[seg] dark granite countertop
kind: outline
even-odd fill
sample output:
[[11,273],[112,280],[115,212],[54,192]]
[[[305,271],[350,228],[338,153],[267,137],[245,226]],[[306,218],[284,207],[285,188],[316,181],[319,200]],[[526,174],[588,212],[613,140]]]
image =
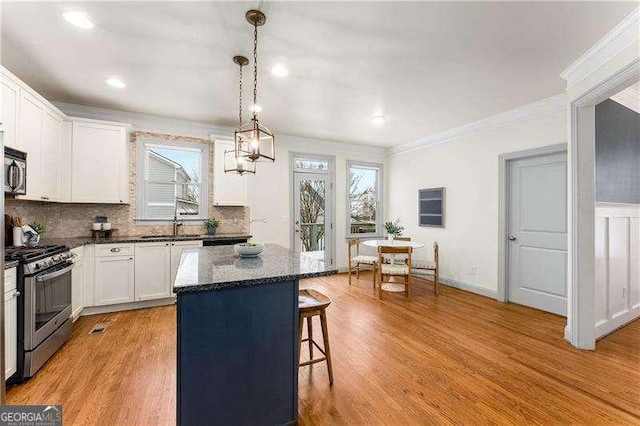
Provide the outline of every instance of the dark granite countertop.
[[330,275],[337,273],[337,269],[322,262],[303,255],[297,255],[293,252],[281,246],[273,244],[266,244],[264,251],[256,258],[240,258],[235,252],[232,246],[219,246],[184,249],[174,285],[174,292],[179,293],[216,290],[238,287],[246,287],[299,279]]
[[15,260],[11,261],[5,261],[4,268],[5,270],[13,268],[18,266],[19,262]]
[[113,244],[134,243],[151,242],[174,241],[195,241],[199,240],[206,241],[221,241],[245,238],[249,239],[252,236],[248,234],[218,234],[213,236],[207,235],[180,235],[176,237],[168,236],[162,236],[151,238],[142,238],[139,236],[117,236],[107,239],[93,239],[90,237],[48,238],[42,238],[39,245],[64,245],[70,248],[74,248],[85,245],[96,244]]

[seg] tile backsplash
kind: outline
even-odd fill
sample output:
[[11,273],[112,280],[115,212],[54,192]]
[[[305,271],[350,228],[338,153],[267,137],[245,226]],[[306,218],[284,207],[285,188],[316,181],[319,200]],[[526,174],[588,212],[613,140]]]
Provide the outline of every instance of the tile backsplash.
[[[169,234],[173,232],[172,225],[137,225],[131,219],[131,205],[89,204],[72,204],[17,200],[5,196],[5,214],[23,219],[23,223],[27,224],[36,221],[46,226],[45,237],[49,238],[68,237],[85,237],[91,235],[91,225],[95,220],[95,216],[106,216],[114,229],[118,230],[116,235],[129,236],[135,236],[155,234]],[[216,217],[221,223],[218,229],[217,233],[249,233],[249,220],[248,207],[215,207],[210,210],[211,215]],[[178,231],[182,234],[198,235],[206,233],[206,228],[202,225],[185,225]]]
[[[23,219],[23,223],[27,224],[36,221],[46,225],[45,238],[74,237],[85,237],[91,235],[91,226],[97,216],[107,216],[108,220],[117,231],[114,235],[131,236],[169,234],[173,232],[173,225],[138,225],[135,220],[137,157],[136,138],[141,137],[149,137],[176,142],[196,142],[209,144],[209,155],[212,160],[214,155],[213,144],[208,140],[172,135],[144,132],[131,132],[129,141],[130,177],[129,189],[130,205],[53,203],[36,201],[28,201],[5,197],[5,214]],[[208,216],[217,218],[220,222],[217,233],[248,233],[250,229],[249,207],[223,207],[210,204]],[[179,229],[180,234],[199,235],[206,233],[206,226],[200,225],[184,225]],[[209,200],[213,200],[213,169],[209,169]]]

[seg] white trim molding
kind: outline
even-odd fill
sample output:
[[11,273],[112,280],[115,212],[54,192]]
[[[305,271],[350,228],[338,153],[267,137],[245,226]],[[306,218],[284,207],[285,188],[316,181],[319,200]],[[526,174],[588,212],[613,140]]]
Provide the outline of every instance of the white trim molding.
[[428,146],[445,143],[462,137],[487,131],[494,128],[542,114],[566,111],[567,107],[567,100],[565,93],[541,100],[467,124],[442,132],[413,141],[394,146],[389,149],[389,154],[393,156],[416,150]]
[[570,88],[580,82],[632,44],[640,39],[640,6],[629,15],[601,39],[579,58],[564,70],[560,75],[567,83],[567,87]]
[[636,83],[635,85],[631,86],[612,96],[610,99],[625,107],[634,111],[640,114],[640,83]]
[[497,292],[493,290],[470,283],[465,282],[461,281],[451,278],[444,277],[440,277],[439,280],[441,284],[458,289],[476,294],[493,299],[497,299]]

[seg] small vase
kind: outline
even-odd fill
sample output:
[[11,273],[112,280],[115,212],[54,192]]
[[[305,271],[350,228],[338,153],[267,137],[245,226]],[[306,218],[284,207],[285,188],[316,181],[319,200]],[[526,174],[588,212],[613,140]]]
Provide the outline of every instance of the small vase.
[[216,232],[217,227],[207,227],[207,234],[211,236],[214,236]]
[[388,237],[388,241],[389,239],[390,243],[393,243],[395,239],[395,235],[393,234],[389,234]]

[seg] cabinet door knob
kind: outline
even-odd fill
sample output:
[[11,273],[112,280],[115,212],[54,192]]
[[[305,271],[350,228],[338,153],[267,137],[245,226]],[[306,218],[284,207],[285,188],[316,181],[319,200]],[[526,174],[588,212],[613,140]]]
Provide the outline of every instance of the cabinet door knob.
[[19,291],[16,291],[13,296],[15,298],[19,297],[21,294]]
[[116,253],[121,251],[121,249],[119,248],[113,248],[109,251]]
[[129,260],[133,260],[133,257],[130,257]]

